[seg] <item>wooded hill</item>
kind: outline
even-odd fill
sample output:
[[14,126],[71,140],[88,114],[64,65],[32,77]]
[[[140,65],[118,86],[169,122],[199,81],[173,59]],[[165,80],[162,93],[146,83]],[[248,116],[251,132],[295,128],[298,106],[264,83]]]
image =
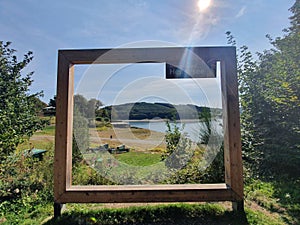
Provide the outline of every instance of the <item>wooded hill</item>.
[[220,116],[223,110],[219,109],[211,108],[189,104],[184,105],[180,104],[178,105],[174,105],[167,103],[156,103],[138,102],[136,103],[128,103],[119,105],[107,106],[98,110],[96,113],[96,117],[101,118],[108,118],[114,120],[133,120],[152,119],[156,118],[167,119],[173,120],[171,119],[197,119],[201,118],[202,113],[206,111],[211,113],[211,116]]

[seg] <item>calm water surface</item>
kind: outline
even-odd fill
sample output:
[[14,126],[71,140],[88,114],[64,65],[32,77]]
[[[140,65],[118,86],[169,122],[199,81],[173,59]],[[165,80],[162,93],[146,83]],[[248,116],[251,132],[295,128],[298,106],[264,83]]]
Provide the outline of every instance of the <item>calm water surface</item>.
[[[204,124],[201,122],[178,122],[177,125],[182,131],[186,133],[191,140],[195,142],[200,142],[199,134],[204,127]],[[135,127],[147,129],[159,132],[166,133],[167,129],[167,127],[166,122],[162,121],[129,121],[129,123],[131,127]],[[222,135],[222,120],[212,121],[212,129],[216,129],[215,130]],[[172,128],[176,124],[172,123],[171,123]]]

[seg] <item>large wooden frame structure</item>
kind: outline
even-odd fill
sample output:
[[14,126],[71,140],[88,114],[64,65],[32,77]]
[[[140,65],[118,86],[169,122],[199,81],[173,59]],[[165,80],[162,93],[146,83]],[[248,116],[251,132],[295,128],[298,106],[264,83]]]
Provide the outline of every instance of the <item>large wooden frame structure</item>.
[[236,51],[235,47],[196,47],[187,49],[201,58],[204,62],[219,61],[221,64],[221,83],[223,111],[224,141],[224,149],[225,183],[217,184],[195,184],[173,185],[141,185],[87,186],[78,186],[72,185],[72,134],[73,112],[74,78],[74,65],[79,64],[109,64],[132,63],[143,63],[152,62],[172,64],[180,60],[187,48],[181,47],[170,47],[166,48],[140,48],[114,49],[111,54],[106,54],[113,49],[69,50],[59,50],[58,55],[58,67],[57,90],[55,149],[54,174],[54,200],[55,216],[60,215],[61,206],[65,203],[108,203],[151,202],[191,202],[214,201],[229,201],[233,202],[233,208],[237,210],[243,210],[243,181],[240,128],[236,57]]

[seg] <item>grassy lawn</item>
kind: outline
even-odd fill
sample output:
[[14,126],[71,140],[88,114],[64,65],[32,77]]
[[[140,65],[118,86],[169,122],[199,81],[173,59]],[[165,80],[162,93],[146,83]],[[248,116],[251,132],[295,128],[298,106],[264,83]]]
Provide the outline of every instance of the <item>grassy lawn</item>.
[[[147,224],[179,224],[183,225],[188,224],[229,224],[233,217],[233,214],[225,210],[222,206],[214,204],[171,204],[167,205],[145,206],[138,207],[134,207],[111,209],[85,210],[84,208],[78,209],[70,209],[70,211],[66,212],[63,217],[56,221],[52,220],[47,222],[46,225],[78,224],[97,224],[101,225],[126,224],[140,224],[138,225]],[[241,222],[243,219],[238,220]],[[242,224],[240,223],[234,223],[237,224]]]
[[[200,204],[189,204],[179,203],[152,205],[146,204],[139,204],[135,206],[123,204],[68,204],[62,216],[58,219],[53,219],[53,205],[52,200],[44,202],[35,199],[35,194],[28,196],[24,196],[15,202],[11,203],[5,201],[0,203],[0,225],[36,225],[40,224],[49,225],[105,225],[120,224],[151,225],[176,224],[180,225],[223,224],[232,224],[245,225],[243,224],[282,225],[286,224],[295,225],[300,224],[300,180],[285,180],[287,179],[266,181],[258,179],[247,179],[245,185],[245,213],[238,213],[231,211],[228,204],[218,203],[210,204],[206,203]],[[161,149],[156,150],[138,151],[133,150],[127,153],[113,155],[116,159],[127,164],[135,166],[147,166],[161,162]],[[54,135],[55,127],[50,125],[45,130],[37,132],[34,136],[37,137],[25,142],[17,148],[20,151],[30,148],[30,142],[36,148],[47,149],[49,153],[53,153],[54,145],[53,138],[48,138]],[[75,181],[89,181],[94,175],[95,171],[86,165],[76,170],[78,177],[73,177]],[[136,129],[134,134],[139,136],[143,135],[139,129]],[[95,182],[102,181],[99,177]]]
[[[7,212],[2,219],[0,215],[0,224],[4,225],[19,224],[23,225],[27,224],[34,225],[42,224],[47,225],[66,225],[70,224],[75,225],[115,225],[113,224],[158,225],[170,224],[179,225],[199,225],[203,224],[216,225],[229,224],[244,225],[248,224],[269,225],[299,224],[300,220],[299,201],[299,197],[296,196],[288,201],[285,191],[295,194],[299,189],[299,184],[291,183],[286,183],[286,190],[278,194],[278,190],[274,189],[275,184],[273,183],[254,180],[245,186],[245,213],[238,213],[231,211],[228,204],[218,203],[189,204],[185,203],[176,203],[153,205],[146,204],[135,206],[123,204],[107,204],[67,204],[66,209],[59,219],[53,219],[53,210],[52,203],[41,204],[34,207],[30,207],[31,211],[26,207],[17,209],[18,213],[12,212]],[[272,206],[275,201],[277,205]],[[294,189],[298,189],[293,192]]]
[[[161,225],[166,224],[178,224],[182,225],[201,224],[247,224],[245,214],[238,215],[217,204],[187,204],[178,203],[174,204],[147,206],[140,206],[138,207],[134,206],[122,208],[101,208],[101,205],[97,204],[83,205],[68,204],[67,206],[68,210],[63,214],[63,216],[56,220],[49,217],[49,211],[51,207],[50,205],[46,205],[38,209],[31,213],[31,218],[21,218],[12,222],[8,223],[8,221],[2,223],[3,225],[10,224],[25,224],[36,225],[40,224],[49,225],[66,225],[70,224],[75,225],[86,225],[92,224],[99,225],[138,224],[142,225],[151,224]],[[235,219],[237,221],[232,223]]]
[[45,135],[54,136],[55,134],[55,127],[54,125],[50,125],[50,126],[45,127],[43,130],[35,132],[35,135]]
[[114,154],[115,158],[122,162],[135,166],[147,166],[158,163],[161,159],[161,155],[156,153],[140,152],[127,152],[129,153],[118,154]]
[[126,205],[120,207],[112,208],[114,206],[106,206],[102,204],[67,204],[66,209],[61,217],[57,219],[52,218],[53,213],[52,204],[37,206],[34,211],[25,213],[24,209],[20,209],[20,215],[17,216],[12,214],[6,216],[7,222],[0,223],[4,225],[21,224],[36,225],[40,224],[49,225],[93,225],[119,225],[123,224],[140,225],[165,225],[169,224],[178,225],[199,225],[203,224],[208,225],[247,225],[249,224],[270,225],[298,224],[297,221],[290,220],[288,221],[276,214],[272,214],[262,209],[256,209],[249,207],[245,207],[245,213],[237,213],[232,211],[222,204],[214,203],[193,204],[181,203],[176,203],[172,204],[153,205],[135,206],[126,207]]

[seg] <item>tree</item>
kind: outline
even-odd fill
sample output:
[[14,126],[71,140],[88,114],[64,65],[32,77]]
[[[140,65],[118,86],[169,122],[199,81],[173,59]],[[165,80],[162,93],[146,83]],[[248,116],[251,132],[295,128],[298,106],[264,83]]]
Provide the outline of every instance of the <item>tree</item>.
[[[291,23],[291,27],[284,30],[285,34],[283,37],[278,37],[274,40],[268,35],[267,35],[274,49],[266,50],[262,53],[258,53],[258,61],[254,60],[251,53],[246,46],[242,46],[239,50],[238,64],[239,88],[240,94],[242,130],[243,156],[246,161],[253,171],[259,172],[259,174],[275,176],[280,171],[286,175],[295,176],[295,174],[300,174],[300,169],[298,165],[300,164],[300,130],[299,123],[300,101],[300,67],[299,63],[300,53],[300,31],[299,27],[300,13],[300,5],[299,0],[297,0],[290,10],[294,15],[290,17]],[[235,44],[234,37],[228,32],[228,40],[230,44]]]
[[86,152],[89,146],[89,129],[88,124],[89,126],[88,120],[81,114],[76,106],[74,107],[73,124],[73,131],[72,152],[72,161],[73,165],[75,165],[81,162],[83,158],[82,153]]
[[93,98],[89,100],[88,100],[83,96],[79,94],[75,94],[77,95],[74,95],[74,105],[81,114],[83,116],[89,119],[93,118],[95,117],[95,113],[99,108],[99,107],[103,105],[101,101],[98,100]]
[[260,64],[259,71],[264,78],[262,83],[263,89],[263,98],[271,111],[265,108],[263,110],[264,115],[268,114],[261,123],[264,130],[260,129],[264,135],[264,162],[265,170],[272,168],[275,173],[279,168],[291,175],[300,174],[299,163],[300,165],[300,126],[299,121],[300,113],[300,67],[299,63],[300,55],[300,1],[297,0],[290,10],[294,15],[290,17],[291,27],[284,30],[285,34],[282,38],[279,37],[274,40],[268,36],[274,48],[259,55]]
[[201,144],[205,144],[207,145],[212,132],[211,121],[212,118],[210,109],[208,108],[203,108],[203,109],[199,115],[199,119],[202,119],[204,125],[199,135],[200,135]]
[[4,43],[0,40],[0,122],[0,160],[4,159],[9,155],[14,152],[18,144],[22,143],[25,137],[31,136],[36,130],[43,128],[47,121],[41,120],[37,115],[35,106],[37,97],[42,96],[42,91],[31,95],[29,92],[29,88],[33,81],[32,78],[33,72],[27,74],[23,76],[21,72],[33,59],[33,52],[28,52],[20,62],[15,54],[15,50],[10,48],[10,42]]
[[93,118],[95,117],[95,113],[100,107],[101,106],[104,104],[100,103],[102,102],[94,98],[93,98],[89,100],[87,104],[87,108],[86,113],[88,118]]
[[55,107],[56,107],[56,95],[54,95],[53,99],[50,99],[48,105],[48,106]]
[[[247,46],[243,46],[239,48],[238,57],[238,71],[239,93],[240,98],[241,120],[242,149],[243,157],[246,168],[251,170],[253,172],[259,171],[262,163],[262,152],[258,149],[263,143],[262,136],[260,130],[259,121],[265,120],[264,119],[265,114],[262,113],[262,109],[269,109],[261,95],[262,91],[261,82],[262,78],[260,73],[258,73],[258,63],[254,59],[252,55]],[[228,45],[229,44],[235,45],[236,43],[233,37],[230,32],[227,32]]]
[[90,126],[89,120],[91,120],[94,116],[95,118],[95,112],[102,104],[99,100],[93,99],[88,100],[83,96],[78,94],[74,96],[74,100],[73,123],[73,149],[72,151],[73,165],[75,165],[82,161],[83,158],[82,153],[87,151],[87,150],[89,146],[89,124]]
[[166,123],[167,129],[165,137],[166,141],[166,151],[161,155],[161,159],[164,160],[168,157],[177,149],[181,136],[183,128],[181,130],[180,128],[177,124],[175,120],[171,123],[168,121],[166,121]]
[[[168,128],[166,136],[167,150],[165,154],[168,153],[167,157],[171,156],[170,160],[166,159],[166,165],[172,168],[180,169],[165,182],[168,183],[182,184],[191,183],[217,183],[224,182],[225,175],[224,174],[224,146],[218,146],[218,142],[223,138],[212,126],[211,121],[212,116],[211,109],[204,107],[199,117],[203,121],[203,125],[199,132],[200,138],[200,142],[197,144],[197,148],[193,149],[192,154],[189,154],[189,148],[192,146],[188,139],[179,129],[176,123],[172,130],[170,124],[166,124]],[[178,152],[173,156],[171,154],[176,151]],[[213,157],[213,161],[209,161],[212,159]]]
[[48,105],[46,103],[42,101],[37,97],[34,98],[35,104],[34,108],[35,106],[35,111],[38,113],[42,112],[43,108],[44,108]]

